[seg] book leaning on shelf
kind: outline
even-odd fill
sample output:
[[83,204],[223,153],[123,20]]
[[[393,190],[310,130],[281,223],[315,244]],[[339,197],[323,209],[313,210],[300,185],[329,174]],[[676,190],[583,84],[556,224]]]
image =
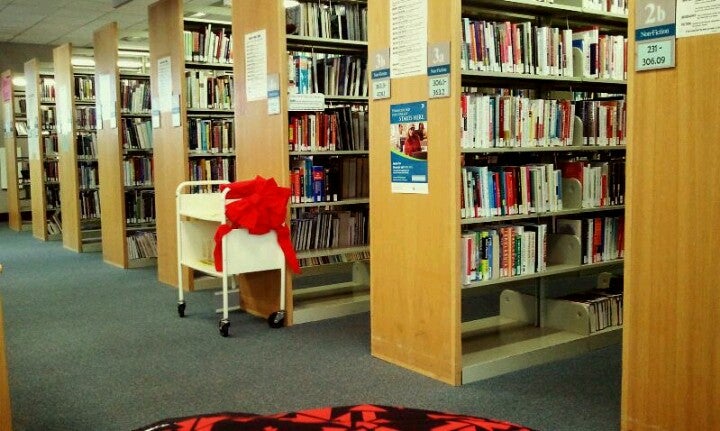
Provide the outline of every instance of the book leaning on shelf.
[[344,1],[337,1],[327,5],[311,3],[301,3],[286,9],[286,33],[295,35],[318,38],[365,41],[367,40],[367,6],[356,2]]
[[183,30],[184,49],[184,57],[186,62],[195,62],[229,64],[233,63],[233,43],[231,35],[228,29],[224,26],[217,26],[214,30],[212,24],[190,29]]
[[462,234],[462,264],[463,284],[533,274],[547,269],[547,224],[524,224],[495,226],[488,228],[467,231]]

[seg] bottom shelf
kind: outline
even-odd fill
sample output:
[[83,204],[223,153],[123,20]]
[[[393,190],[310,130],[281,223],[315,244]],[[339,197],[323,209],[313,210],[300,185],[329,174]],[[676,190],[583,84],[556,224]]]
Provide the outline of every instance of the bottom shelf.
[[622,338],[622,327],[617,326],[586,335],[550,328],[542,328],[520,321],[500,316],[496,316],[471,322],[463,323],[463,343],[462,384],[485,379],[537,365],[568,358],[621,342]]
[[157,264],[157,257],[149,257],[145,258],[128,259],[128,268],[132,269],[156,266]]
[[366,284],[356,284],[351,282],[312,288],[298,289],[293,292],[294,307],[293,312],[293,324],[299,324],[345,316],[369,311],[370,297],[370,287]]

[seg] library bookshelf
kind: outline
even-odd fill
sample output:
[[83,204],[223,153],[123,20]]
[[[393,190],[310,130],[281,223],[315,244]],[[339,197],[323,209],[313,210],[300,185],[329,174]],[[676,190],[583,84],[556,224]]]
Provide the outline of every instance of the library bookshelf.
[[29,167],[29,160],[27,152],[27,122],[25,116],[25,93],[14,87],[13,82],[14,75],[10,69],[2,73],[2,96],[4,127],[4,143],[6,158],[8,213],[8,224],[11,229],[19,231],[31,228],[30,188]]
[[[161,0],[149,6],[151,92],[152,106],[159,123],[153,130],[153,149],[154,171],[163,173],[155,177],[155,194],[158,279],[164,283],[178,287],[175,191],[179,183],[190,180],[234,180],[235,169],[234,134],[227,131],[233,128],[232,64],[227,55],[220,59],[212,59],[207,53],[202,57],[191,49],[193,33],[198,35],[216,31],[229,37],[231,27],[229,22],[196,20],[184,17],[183,2],[178,0]],[[184,270],[183,288],[193,289],[197,281],[190,270]],[[225,127],[225,135],[203,134],[202,127],[212,130],[216,127]],[[206,84],[212,87],[212,97],[200,91]],[[221,141],[219,148],[212,145]]]
[[[580,5],[522,1],[469,1],[429,2],[421,15],[427,18],[427,44],[449,42],[448,97],[430,98],[426,63],[421,71],[404,75],[401,67],[391,72],[391,98],[370,101],[371,141],[376,144],[370,148],[370,180],[371,254],[376,260],[393,264],[377,265],[371,274],[371,351],[374,356],[456,386],[618,342],[622,331],[617,327],[582,335],[559,326],[546,301],[557,295],[556,284],[569,278],[592,279],[600,272],[617,271],[623,267],[619,252],[584,263],[583,234],[566,234],[554,229],[559,219],[597,219],[609,224],[622,220],[623,203],[583,204],[582,185],[560,174],[560,163],[570,157],[579,157],[589,165],[595,160],[624,159],[625,147],[618,141],[611,146],[589,147],[584,139],[588,137],[579,111],[565,123],[569,135],[560,144],[523,143],[500,145],[468,144],[466,139],[475,140],[474,129],[468,129],[465,103],[472,95],[496,95],[499,105],[505,96],[543,100],[569,99],[575,107],[572,91],[625,93],[624,80],[587,78],[578,64],[561,73],[514,73],[505,69],[476,71],[463,66],[470,41],[463,38],[469,21],[524,23],[540,27],[582,28],[591,24],[614,35],[626,34],[627,18],[620,13],[590,11]],[[377,145],[390,139],[392,106],[414,102],[425,103],[429,138],[427,154],[427,194],[392,193],[390,146]],[[502,171],[504,180],[516,175],[508,172],[541,169],[536,166],[544,163],[555,176],[552,188],[564,204],[534,210],[475,213],[472,199],[485,169]],[[537,244],[536,251],[543,251],[546,266],[497,275],[474,277],[468,255],[482,254],[476,244],[486,244],[475,235],[491,236],[508,227],[521,234],[506,233],[510,239],[533,231],[529,244],[535,245],[537,225],[547,230],[546,241]],[[395,46],[399,53],[408,48],[402,39],[392,39],[391,22],[401,23],[400,16],[393,17],[389,0],[370,2],[369,21],[375,24],[369,38],[369,54]],[[579,64],[585,59],[574,49],[566,53]],[[476,310],[478,297],[486,309]],[[471,252],[464,252],[469,244],[474,244]]]
[[55,86],[53,74],[41,69],[38,59],[31,59],[24,64],[24,71],[26,83],[25,89],[28,151],[31,187],[32,231],[35,238],[42,240],[60,240],[62,236],[59,220],[60,201],[59,180],[59,169],[55,107]]
[[[101,214],[101,225],[104,262],[123,268],[150,266],[157,264],[154,252],[154,194],[152,168],[152,135],[150,123],[150,80],[148,74],[123,72],[118,65],[119,57],[119,40],[117,23],[112,22],[96,30],[94,34],[94,45],[97,100],[96,111],[98,115],[97,141],[101,207],[105,209]],[[138,241],[146,242],[149,247],[138,247]]]
[[71,44],[64,44],[53,49],[55,80],[55,93],[60,185],[60,220],[62,224],[63,247],[78,252],[101,251],[99,186],[95,118],[94,71],[76,69],[72,63],[73,48]]
[[[326,167],[336,161],[340,164],[361,162],[367,170],[368,147],[353,139],[354,148],[293,148],[288,133],[290,127],[297,133],[296,123],[313,116],[313,122],[333,111],[331,106],[366,105],[368,99],[358,92],[353,93],[329,91],[327,87],[314,89],[324,95],[324,100],[312,108],[297,107],[291,100],[302,102],[305,95],[299,88],[303,84],[296,78],[299,64],[305,58],[326,59],[356,56],[364,63],[367,56],[367,41],[342,39],[329,34],[320,37],[288,33],[287,11],[280,0],[267,2],[261,10],[256,10],[253,1],[243,0],[233,3],[233,38],[235,47],[244,47],[242,56],[235,56],[236,89],[236,138],[238,160],[253,160],[253,163],[237,163],[237,177],[248,179],[257,175],[275,178],[278,184],[292,188],[294,196],[298,194],[297,179],[291,180],[291,171],[298,176],[299,165]],[[369,267],[367,239],[345,246],[324,247],[317,244],[298,247],[304,217],[326,217],[342,213],[360,214],[367,220],[368,197],[366,192],[340,193],[337,202],[312,202],[299,196],[291,200],[288,224],[292,226],[298,257],[304,265],[301,275],[288,274],[286,293],[287,314],[286,324],[290,325],[365,311],[369,309]],[[247,310],[265,316],[277,309],[277,272],[262,274],[246,274],[240,280],[240,301]],[[245,76],[259,65],[266,68],[269,94],[264,94],[266,77],[260,76],[261,92],[255,91],[256,82],[248,83]],[[258,62],[249,63],[247,48],[254,40],[260,40],[262,54]],[[358,183],[368,180],[360,173]],[[366,2],[352,2],[362,8]],[[290,67],[297,71],[296,76],[291,76]],[[253,14],[242,13],[248,10],[255,10]],[[364,168],[357,167],[356,174]],[[331,94],[355,94],[335,96]],[[291,58],[296,64],[289,64]]]

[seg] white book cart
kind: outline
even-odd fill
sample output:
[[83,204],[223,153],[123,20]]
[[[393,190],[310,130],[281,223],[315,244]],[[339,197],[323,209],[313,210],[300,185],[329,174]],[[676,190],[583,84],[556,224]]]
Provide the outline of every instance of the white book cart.
[[222,271],[217,271],[214,264],[213,256],[215,232],[220,225],[227,223],[225,210],[226,204],[234,201],[227,198],[228,188],[221,192],[205,192],[213,187],[230,182],[224,181],[190,181],[180,183],[176,190],[178,265],[178,314],[184,318],[186,305],[184,298],[182,268],[184,266],[222,279],[222,317],[219,322],[219,331],[222,336],[228,336],[230,323],[228,316],[228,299],[229,283],[235,284],[234,275],[276,269],[280,270],[280,310],[271,314],[267,319],[270,326],[276,328],[283,326],[285,314],[285,256],[277,242],[277,237],[274,231],[261,235],[250,234],[246,229],[234,229],[222,238]]

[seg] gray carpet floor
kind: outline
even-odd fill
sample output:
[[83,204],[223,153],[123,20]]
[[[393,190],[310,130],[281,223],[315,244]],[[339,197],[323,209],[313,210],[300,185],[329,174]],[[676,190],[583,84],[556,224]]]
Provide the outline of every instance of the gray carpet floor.
[[0,260],[6,271],[0,278],[0,293],[4,302],[6,340],[15,431],[56,430],[129,430],[165,418],[223,411],[235,411],[267,414],[316,407],[368,403],[414,407],[504,419],[542,430],[619,430],[621,346],[613,346],[571,359],[544,365],[459,387],[452,387],[371,357],[369,346],[369,315],[363,314],[273,330],[262,320],[239,312],[231,313],[231,338],[222,338],[217,334],[213,292],[196,292],[188,294],[188,318],[178,319],[175,303],[177,291],[157,281],[154,269],[121,270],[103,263],[100,253],[79,254],[63,249],[60,243],[40,243],[27,232],[15,233],[0,223]]

